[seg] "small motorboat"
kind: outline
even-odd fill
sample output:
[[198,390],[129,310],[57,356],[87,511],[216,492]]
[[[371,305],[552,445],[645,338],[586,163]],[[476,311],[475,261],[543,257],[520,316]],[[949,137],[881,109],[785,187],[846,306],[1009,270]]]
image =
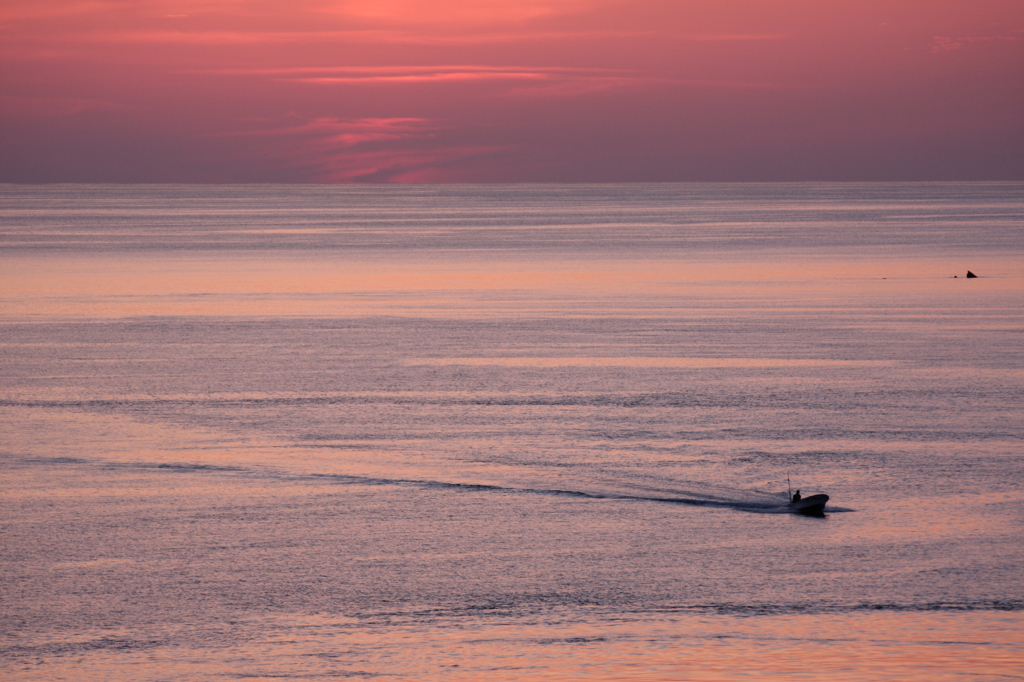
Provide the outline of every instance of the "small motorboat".
[[788,508],[798,513],[809,515],[823,515],[825,504],[829,500],[829,496],[825,494],[817,494],[802,498],[792,501],[788,504]]

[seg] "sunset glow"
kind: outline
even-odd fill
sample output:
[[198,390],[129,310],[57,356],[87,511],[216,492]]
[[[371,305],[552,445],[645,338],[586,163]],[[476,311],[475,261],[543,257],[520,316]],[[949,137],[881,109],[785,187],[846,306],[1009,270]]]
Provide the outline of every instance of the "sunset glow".
[[515,181],[1016,179],[1024,177],[1021,115],[1024,108],[1024,5],[1014,0],[815,3],[805,0],[702,2],[656,0],[516,0],[458,3],[438,0],[300,0],[293,2],[230,0],[30,0],[11,0],[0,7],[0,157],[0,181],[172,181],[179,182]]

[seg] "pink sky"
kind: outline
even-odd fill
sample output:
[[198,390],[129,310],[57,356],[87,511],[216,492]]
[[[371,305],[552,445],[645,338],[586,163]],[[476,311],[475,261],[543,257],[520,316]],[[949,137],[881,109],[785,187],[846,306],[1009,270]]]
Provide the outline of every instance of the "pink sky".
[[0,7],[0,181],[169,182],[872,180],[1024,179],[1024,2],[1014,0],[458,0],[5,0]]

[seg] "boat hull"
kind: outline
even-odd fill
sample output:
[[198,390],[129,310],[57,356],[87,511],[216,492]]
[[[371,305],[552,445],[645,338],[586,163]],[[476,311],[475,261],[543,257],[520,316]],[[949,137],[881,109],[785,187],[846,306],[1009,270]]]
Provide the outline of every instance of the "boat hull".
[[802,499],[796,502],[791,502],[787,507],[798,513],[812,515],[819,515],[824,513],[825,504],[829,500],[829,496],[825,494],[817,494]]

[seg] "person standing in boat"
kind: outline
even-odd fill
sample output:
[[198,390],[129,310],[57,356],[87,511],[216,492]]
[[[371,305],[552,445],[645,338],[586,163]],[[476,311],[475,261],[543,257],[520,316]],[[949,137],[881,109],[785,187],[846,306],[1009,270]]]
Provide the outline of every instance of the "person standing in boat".
[[799,489],[793,494],[791,502],[795,503],[801,501],[801,495]]

